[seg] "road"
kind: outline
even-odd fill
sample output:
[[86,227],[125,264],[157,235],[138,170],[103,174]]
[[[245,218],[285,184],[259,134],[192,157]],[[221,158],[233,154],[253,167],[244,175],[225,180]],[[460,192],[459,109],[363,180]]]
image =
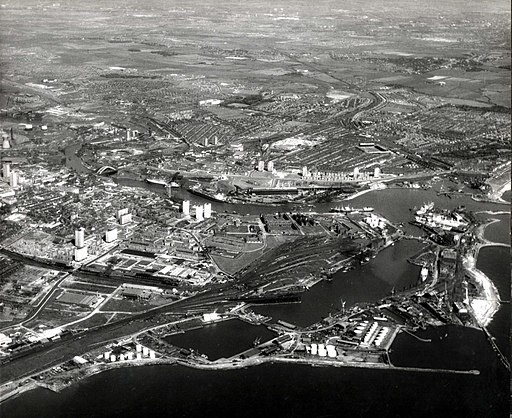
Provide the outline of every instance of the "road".
[[69,277],[70,273],[68,273],[57,280],[45,297],[41,301],[27,317],[22,320],[18,322],[12,323],[7,326],[0,329],[0,333],[15,326],[24,325],[36,318],[39,313],[43,310],[47,303],[52,297],[59,289],[60,284],[68,277]]
[[237,292],[230,290],[224,291],[221,296],[213,290],[208,290],[202,293],[161,306],[152,309],[108,324],[98,328],[94,328],[80,334],[76,334],[69,338],[50,342],[38,350],[4,364],[0,376],[0,383],[30,375],[38,371],[61,363],[76,356],[96,348],[104,342],[130,335],[156,325],[157,315],[164,314],[169,312],[183,314],[192,309],[203,310],[209,306],[228,302],[228,297],[236,296]]

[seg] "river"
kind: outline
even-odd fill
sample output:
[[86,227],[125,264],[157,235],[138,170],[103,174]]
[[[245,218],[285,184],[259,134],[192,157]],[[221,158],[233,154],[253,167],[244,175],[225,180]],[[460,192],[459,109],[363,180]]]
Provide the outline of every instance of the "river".
[[302,326],[306,326],[318,321],[332,312],[341,308],[341,300],[345,301],[347,308],[359,302],[375,302],[383,297],[388,296],[393,288],[397,290],[410,285],[416,284],[419,277],[420,267],[407,262],[407,258],[414,255],[424,246],[420,242],[409,240],[403,240],[385,249],[374,259],[360,267],[344,273],[340,271],[335,274],[332,281],[323,281],[314,286],[301,296],[301,304],[277,305],[270,305],[253,308],[256,312]]

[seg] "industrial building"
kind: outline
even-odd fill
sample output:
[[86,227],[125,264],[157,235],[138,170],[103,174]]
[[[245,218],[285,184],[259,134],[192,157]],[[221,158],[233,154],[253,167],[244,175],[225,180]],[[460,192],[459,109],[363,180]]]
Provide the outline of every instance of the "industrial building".
[[152,294],[151,292],[145,289],[136,288],[130,287],[128,287],[123,289],[121,295],[129,299],[140,300],[148,300],[151,298]]

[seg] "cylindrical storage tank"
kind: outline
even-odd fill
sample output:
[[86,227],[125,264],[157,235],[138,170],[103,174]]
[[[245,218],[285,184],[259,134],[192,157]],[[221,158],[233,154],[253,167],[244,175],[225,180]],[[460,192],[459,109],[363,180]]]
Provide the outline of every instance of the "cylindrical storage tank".
[[155,359],[156,358],[156,354],[155,351],[151,350],[150,349],[149,355],[151,359]]
[[108,360],[110,356],[110,352],[105,352],[103,356],[104,360]]
[[116,360],[116,356],[115,355],[111,355],[110,357],[110,361],[113,362],[117,361]]
[[137,353],[136,358],[138,359],[136,360],[141,360],[142,358],[142,357],[141,353]]
[[318,351],[318,355],[322,357],[325,357],[327,354],[325,347],[324,348],[323,344],[320,344],[319,347]]
[[312,344],[311,349],[311,354],[313,355],[317,355],[318,350],[317,345],[318,344]]
[[210,219],[212,211],[211,207],[211,203],[205,203],[203,207],[204,218],[208,219],[209,217]]
[[127,354],[127,359],[129,360],[133,360],[133,354],[134,353],[130,352],[128,353]]
[[337,355],[335,347],[332,345],[328,345],[326,346],[327,350],[327,353],[329,357],[333,358]]
[[147,347],[143,347],[142,349],[142,353],[144,356],[148,356],[149,354],[149,349]]
[[188,200],[184,200],[182,204],[182,213],[185,215],[189,215],[190,213],[190,201]]
[[136,352],[138,352],[138,353],[142,351],[142,346],[139,344],[137,344],[136,347]]

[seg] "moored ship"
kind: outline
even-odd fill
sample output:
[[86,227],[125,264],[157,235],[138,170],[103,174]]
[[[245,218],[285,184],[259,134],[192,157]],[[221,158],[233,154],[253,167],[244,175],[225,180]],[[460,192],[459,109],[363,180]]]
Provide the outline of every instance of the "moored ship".
[[221,193],[216,193],[212,191],[207,191],[203,189],[197,188],[188,188],[187,191],[194,195],[210,200],[215,202],[224,203],[228,200],[227,199],[225,195]]
[[353,208],[349,206],[341,206],[339,207],[332,208],[331,207],[330,212],[341,213],[353,213],[366,212],[370,212],[375,211],[373,207]]

